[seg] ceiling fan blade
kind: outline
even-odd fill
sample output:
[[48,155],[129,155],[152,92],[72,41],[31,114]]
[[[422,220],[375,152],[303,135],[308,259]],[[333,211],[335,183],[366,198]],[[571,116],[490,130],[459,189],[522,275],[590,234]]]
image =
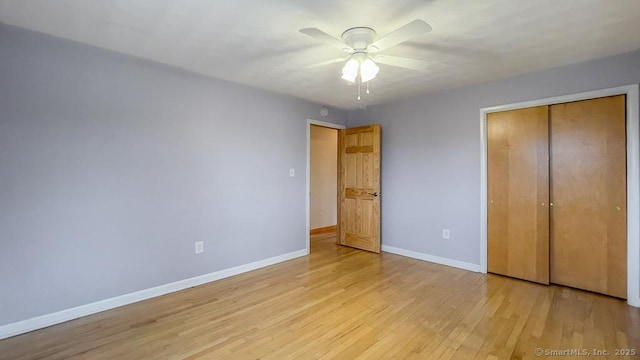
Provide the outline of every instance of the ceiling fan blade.
[[406,41],[419,35],[430,32],[432,29],[430,25],[422,20],[417,19],[390,33],[371,44],[368,48],[370,52],[382,51],[386,49]]
[[350,52],[354,50],[349,46],[340,40],[334,37],[319,29],[315,28],[305,28],[300,30],[300,32],[309,36],[325,43],[346,52]]
[[384,55],[377,55],[373,57],[374,61],[378,63],[409,69],[421,72],[425,72],[428,68],[429,62],[423,60],[407,58],[394,56]]
[[324,66],[336,63],[338,63],[346,61],[349,57],[348,55],[347,57],[341,58],[337,58],[320,62],[317,63],[304,66],[306,68],[315,68]]

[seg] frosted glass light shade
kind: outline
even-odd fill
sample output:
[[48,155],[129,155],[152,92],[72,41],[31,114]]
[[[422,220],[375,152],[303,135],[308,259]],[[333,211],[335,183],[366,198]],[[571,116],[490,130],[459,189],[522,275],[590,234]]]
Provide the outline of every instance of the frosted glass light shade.
[[363,83],[373,79],[377,74],[379,72],[379,68],[370,58],[366,58],[360,65],[360,72],[361,80]]
[[354,83],[358,74],[359,62],[354,59],[349,59],[345,65],[342,70],[342,78],[346,80]]

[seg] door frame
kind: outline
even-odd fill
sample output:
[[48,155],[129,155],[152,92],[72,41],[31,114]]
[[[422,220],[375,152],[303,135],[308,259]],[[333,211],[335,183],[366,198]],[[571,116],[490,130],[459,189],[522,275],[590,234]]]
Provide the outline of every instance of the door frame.
[[540,99],[483,108],[480,109],[481,162],[480,215],[480,272],[487,273],[487,114],[495,112],[545,105],[549,105],[617,95],[626,95],[626,143],[627,167],[627,304],[636,307],[640,307],[640,107],[640,99],[639,84],[630,85]]
[[[307,139],[306,154],[306,227],[306,253],[309,254],[310,252],[310,193],[310,155],[311,149],[310,150],[311,143],[311,125],[315,125],[338,130],[345,129],[347,126],[311,119],[307,119],[306,132]],[[337,195],[336,197],[336,207],[337,205]],[[338,217],[338,223],[340,220]]]

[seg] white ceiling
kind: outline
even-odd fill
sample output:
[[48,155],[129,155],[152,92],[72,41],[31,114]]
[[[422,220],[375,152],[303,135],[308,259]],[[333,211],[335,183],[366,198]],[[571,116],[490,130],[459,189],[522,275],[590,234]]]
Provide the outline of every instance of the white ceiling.
[[[404,97],[489,81],[550,67],[640,49],[640,0],[634,0],[272,0],[0,0],[0,21],[9,24],[175,66],[203,74],[303,98],[322,104],[351,109]],[[384,54],[425,59],[430,62],[429,71],[422,73],[382,65],[377,78],[371,82],[371,94],[357,102],[355,88],[340,78],[341,63],[319,68],[304,68],[310,64],[345,55],[339,51],[299,32],[302,28],[317,27],[338,38],[345,29],[356,26],[369,26],[384,35],[415,19],[423,19],[433,27],[433,31],[387,50]]]

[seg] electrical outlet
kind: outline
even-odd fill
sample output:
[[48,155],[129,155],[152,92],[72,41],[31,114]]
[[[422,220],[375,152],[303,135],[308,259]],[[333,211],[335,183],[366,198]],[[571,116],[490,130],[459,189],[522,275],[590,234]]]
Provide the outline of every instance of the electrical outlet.
[[442,229],[442,238],[445,239],[450,239],[450,230],[448,229]]
[[289,176],[291,177],[295,177],[295,170],[294,168],[290,168]]
[[204,252],[204,242],[202,241],[196,241],[195,244],[195,254],[200,254]]

